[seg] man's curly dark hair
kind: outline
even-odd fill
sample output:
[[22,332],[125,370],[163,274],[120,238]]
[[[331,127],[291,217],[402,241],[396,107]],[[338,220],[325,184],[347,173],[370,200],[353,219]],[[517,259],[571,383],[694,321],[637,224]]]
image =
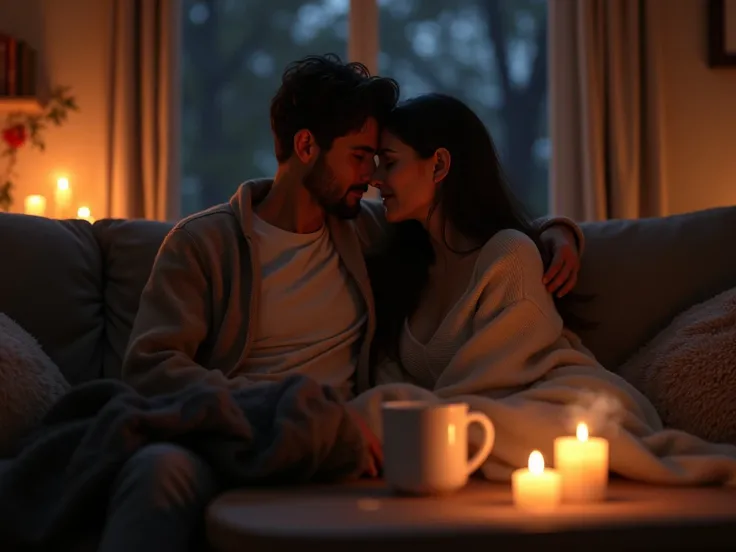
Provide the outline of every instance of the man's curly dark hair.
[[372,76],[363,64],[355,62],[345,63],[335,53],[321,56],[312,55],[291,63],[283,73],[281,86],[272,100],[270,109],[271,127],[274,134],[277,160],[281,163],[287,160],[293,152],[293,137],[299,130],[306,129],[311,132],[320,148],[329,151],[335,139],[360,130],[370,116],[381,123],[398,102],[399,94],[399,84],[391,78]]

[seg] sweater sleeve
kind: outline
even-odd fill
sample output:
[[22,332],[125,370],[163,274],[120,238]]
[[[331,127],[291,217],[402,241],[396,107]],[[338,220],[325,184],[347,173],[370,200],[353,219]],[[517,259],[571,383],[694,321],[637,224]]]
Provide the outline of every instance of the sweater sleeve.
[[482,251],[477,275],[479,296],[471,322],[472,334],[459,349],[436,382],[435,391],[441,397],[480,393],[500,394],[524,387],[540,379],[553,367],[544,353],[558,341],[562,334],[563,323],[551,296],[542,283],[543,264],[536,246],[530,239],[517,232],[504,230]]
[[169,233],[158,252],[151,274],[141,296],[139,309],[132,330],[122,369],[123,379],[145,395],[151,396],[177,391],[193,383],[202,382],[229,388],[239,388],[251,383],[242,376],[228,378],[218,370],[210,370],[194,361],[197,352],[209,334],[211,313],[211,293],[207,271],[192,236],[184,228],[178,227]]

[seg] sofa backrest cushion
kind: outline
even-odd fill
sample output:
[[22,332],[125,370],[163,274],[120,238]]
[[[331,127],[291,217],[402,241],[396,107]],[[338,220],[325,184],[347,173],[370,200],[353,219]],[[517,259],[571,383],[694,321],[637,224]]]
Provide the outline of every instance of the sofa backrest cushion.
[[0,212],[0,310],[36,338],[45,352],[56,364],[69,382],[74,384],[100,377],[102,369],[104,320],[103,283],[103,265],[101,253],[88,222],[80,220],[59,220]]
[[173,227],[172,223],[145,220],[125,220],[107,219],[96,222],[92,228],[100,247],[104,264],[105,338],[102,362],[102,373],[104,377],[120,378],[122,361],[139,304],[140,296],[149,276],[155,257],[164,238]]
[[614,370],[666,326],[678,314],[688,308],[736,285],[736,207],[726,207],[667,217],[633,220],[617,220],[582,224],[587,243],[576,293],[593,296],[590,302],[570,305],[574,313],[590,322],[598,323],[597,329],[578,332],[584,342],[607,368]]

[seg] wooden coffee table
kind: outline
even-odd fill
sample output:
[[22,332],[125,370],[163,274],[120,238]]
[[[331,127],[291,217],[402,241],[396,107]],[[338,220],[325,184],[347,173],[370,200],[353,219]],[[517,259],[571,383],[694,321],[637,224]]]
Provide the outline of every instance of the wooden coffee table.
[[457,552],[480,550],[491,552],[536,550],[540,552],[557,550],[616,551],[647,550],[736,550],[736,493],[735,489],[658,487],[613,481],[607,502],[588,506],[564,506],[553,514],[541,516],[521,512],[512,507],[510,486],[474,481],[458,494],[445,497],[421,498],[395,496],[381,481],[362,481],[353,484],[241,490],[226,493],[212,503],[207,516],[209,542],[220,552],[298,551],[305,545],[320,552],[365,550],[375,552],[418,550],[422,547]]

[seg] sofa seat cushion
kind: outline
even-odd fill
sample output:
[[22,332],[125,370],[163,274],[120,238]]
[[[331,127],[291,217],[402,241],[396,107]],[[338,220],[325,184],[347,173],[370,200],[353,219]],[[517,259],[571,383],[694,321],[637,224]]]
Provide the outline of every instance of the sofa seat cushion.
[[92,228],[101,250],[104,263],[105,337],[102,372],[104,377],[120,378],[122,361],[139,304],[141,293],[148,279],[155,257],[164,238],[173,227],[173,223],[144,220],[129,220],[107,219],[96,222]]
[[6,314],[35,337],[69,382],[75,384],[101,376],[102,338],[104,329],[102,283],[102,258],[90,224],[81,220],[57,220],[19,214],[0,213],[0,263],[0,311]]
[[733,242],[736,235],[736,207],[726,207],[667,217],[633,220],[618,220],[582,224],[587,243],[576,292],[593,297],[591,301],[569,305],[577,316],[598,324],[596,328],[578,332],[583,341],[604,366],[614,371],[635,352],[669,324],[675,316],[693,305],[711,298],[736,284],[736,257],[733,253]]

